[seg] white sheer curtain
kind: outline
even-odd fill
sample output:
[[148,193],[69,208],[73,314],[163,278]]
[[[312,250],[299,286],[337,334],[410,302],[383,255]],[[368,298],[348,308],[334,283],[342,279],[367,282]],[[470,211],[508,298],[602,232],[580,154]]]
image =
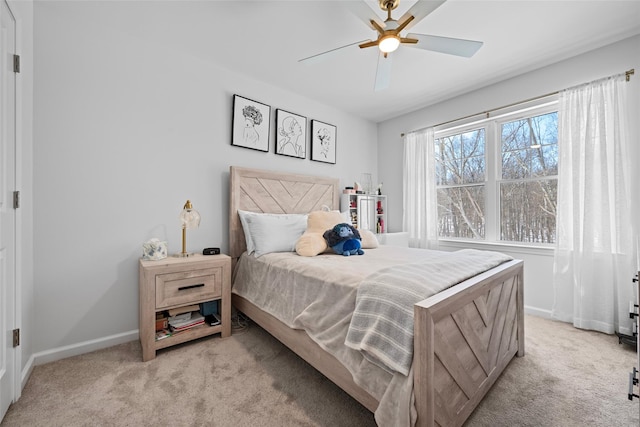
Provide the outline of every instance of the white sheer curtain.
[[403,198],[403,230],[409,233],[409,247],[436,249],[438,244],[437,239],[437,198],[435,178],[435,160],[434,133],[433,128],[409,133],[404,138]]
[[631,164],[626,117],[626,84],[623,75],[600,80],[561,92],[559,98],[558,136],[559,168],[558,174],[557,243],[554,262],[554,277],[555,299],[552,314],[554,318],[573,323],[576,327],[610,333],[615,331],[630,332],[629,303],[633,298],[632,279],[634,275],[634,237],[630,209]]

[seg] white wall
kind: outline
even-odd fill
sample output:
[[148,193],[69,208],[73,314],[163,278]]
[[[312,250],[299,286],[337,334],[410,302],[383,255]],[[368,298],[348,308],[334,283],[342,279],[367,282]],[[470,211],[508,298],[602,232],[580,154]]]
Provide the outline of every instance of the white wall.
[[[640,160],[640,148],[638,142],[640,138],[640,35],[525,74],[381,123],[378,126],[378,167],[380,180],[384,182],[385,192],[388,196],[389,231],[402,231],[402,139],[400,134],[427,127],[536,97],[632,69],[636,69],[636,74],[629,83],[630,103],[631,144],[636,151],[633,156],[637,165]],[[552,267],[553,263],[552,250],[528,250],[500,245],[488,248],[505,252],[525,261],[525,305],[528,311],[541,315],[548,315],[553,305]],[[450,250],[461,248],[459,244],[446,243],[441,245],[441,249]],[[634,212],[638,212],[639,197],[634,197]]]
[[[95,2],[35,2],[35,56],[34,181],[36,201],[34,219],[35,253],[35,352],[40,352],[43,361],[80,351],[73,346],[111,336],[107,343],[134,338],[138,325],[138,263],[142,243],[152,237],[167,238],[171,253],[180,251],[179,213],[188,198],[202,215],[201,228],[187,231],[188,250],[197,251],[213,246],[228,250],[228,172],[231,165],[340,177],[342,186],[350,184],[366,171],[376,173],[377,151],[368,141],[377,141],[377,125],[289,92],[233,73],[215,64],[215,50],[200,58],[174,47],[188,42],[189,22],[166,15],[167,28],[176,38],[171,47],[135,34],[136,23],[127,21],[127,2],[110,2],[94,8]],[[332,165],[273,154],[273,123],[270,153],[231,146],[232,94],[239,94],[271,105],[273,115],[277,107],[338,126],[337,164]],[[123,18],[115,25],[112,19]]]

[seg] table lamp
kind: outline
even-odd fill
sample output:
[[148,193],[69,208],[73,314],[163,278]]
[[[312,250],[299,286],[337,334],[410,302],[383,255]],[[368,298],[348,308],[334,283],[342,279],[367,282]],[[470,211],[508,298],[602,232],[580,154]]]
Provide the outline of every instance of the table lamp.
[[192,206],[190,200],[187,200],[181,213],[180,214],[180,219],[182,227],[182,252],[175,256],[182,257],[187,257],[191,255],[186,250],[186,229],[191,229],[199,227],[200,222],[200,215]]

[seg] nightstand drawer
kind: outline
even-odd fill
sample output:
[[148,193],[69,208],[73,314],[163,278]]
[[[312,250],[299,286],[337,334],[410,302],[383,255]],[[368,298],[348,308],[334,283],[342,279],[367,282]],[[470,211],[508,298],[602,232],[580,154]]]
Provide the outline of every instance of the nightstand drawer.
[[209,300],[221,297],[222,293],[222,267],[174,273],[162,274],[156,276],[156,308],[159,309],[182,304],[188,304],[200,300]]

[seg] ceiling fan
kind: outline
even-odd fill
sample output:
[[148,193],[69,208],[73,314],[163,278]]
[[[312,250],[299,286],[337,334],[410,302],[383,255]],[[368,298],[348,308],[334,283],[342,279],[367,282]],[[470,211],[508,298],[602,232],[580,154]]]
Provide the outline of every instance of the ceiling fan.
[[465,57],[472,57],[484,43],[477,41],[421,34],[410,33],[403,37],[400,33],[414,25],[424,18],[445,2],[447,0],[431,1],[417,1],[398,21],[392,18],[391,13],[398,5],[401,0],[378,0],[379,7],[387,13],[387,19],[383,22],[364,1],[350,1],[345,3],[349,10],[362,20],[372,29],[378,32],[376,40],[365,40],[340,47],[299,60],[299,62],[310,64],[318,61],[347,48],[358,46],[362,49],[377,46],[380,51],[377,68],[374,90],[378,91],[386,89],[390,83],[392,57],[388,55],[401,45],[405,45],[431,51]]

